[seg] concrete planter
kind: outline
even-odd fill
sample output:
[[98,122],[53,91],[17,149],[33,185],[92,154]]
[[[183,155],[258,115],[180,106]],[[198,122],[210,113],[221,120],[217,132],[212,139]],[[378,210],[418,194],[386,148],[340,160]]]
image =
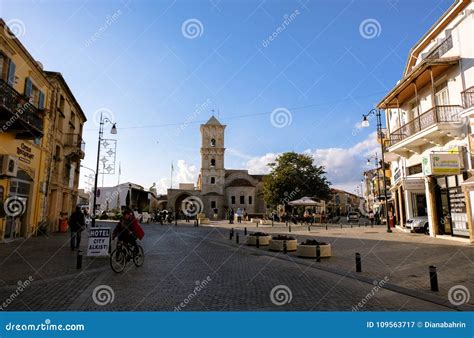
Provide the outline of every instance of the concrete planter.
[[[298,244],[297,247],[297,253],[296,251],[297,256],[301,257],[316,258],[316,245],[306,245]],[[327,257],[331,257],[332,252],[331,251],[331,247],[330,243],[325,245],[320,245],[320,257],[322,258]]]
[[271,236],[269,235],[265,236],[248,236],[247,235],[246,244],[252,246],[256,246],[257,238],[258,237],[259,239],[259,245],[262,246],[268,246],[271,239]]
[[[284,245],[285,240],[279,240],[271,239],[269,245],[269,250],[274,251],[283,251]],[[296,251],[297,249],[297,242],[296,238],[291,240],[286,240],[287,247],[287,251]]]
[[270,220],[261,220],[260,223],[262,225],[271,225],[272,223],[272,221]]

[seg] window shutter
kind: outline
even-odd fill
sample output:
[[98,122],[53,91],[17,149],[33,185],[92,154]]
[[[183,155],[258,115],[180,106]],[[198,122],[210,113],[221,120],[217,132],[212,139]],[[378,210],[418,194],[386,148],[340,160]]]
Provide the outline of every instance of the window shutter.
[[25,88],[24,95],[29,99],[31,97],[32,93],[32,83],[31,78],[27,77],[25,83]]
[[7,81],[9,85],[13,86],[15,79],[15,73],[16,67],[15,63],[11,60],[9,62],[8,74],[8,78]]
[[40,109],[44,109],[45,107],[45,94],[41,91],[39,91],[39,95],[38,108]]

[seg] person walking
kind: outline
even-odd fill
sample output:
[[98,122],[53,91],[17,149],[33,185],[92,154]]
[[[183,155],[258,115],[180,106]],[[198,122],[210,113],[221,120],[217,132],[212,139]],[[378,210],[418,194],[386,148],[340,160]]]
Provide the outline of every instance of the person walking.
[[228,214],[229,220],[229,224],[233,224],[234,222],[234,213],[235,215],[233,208],[230,208]]
[[374,221],[375,217],[373,210],[370,210],[368,215],[369,221],[372,226],[374,225]]
[[69,224],[71,235],[70,246],[71,244],[71,250],[75,250],[75,249],[80,247],[81,237],[81,233],[85,227],[85,217],[82,211],[80,206],[76,206],[75,210],[71,215],[69,219]]
[[243,213],[241,208],[238,208],[236,213],[237,215],[237,219],[238,223],[242,223],[242,217]]

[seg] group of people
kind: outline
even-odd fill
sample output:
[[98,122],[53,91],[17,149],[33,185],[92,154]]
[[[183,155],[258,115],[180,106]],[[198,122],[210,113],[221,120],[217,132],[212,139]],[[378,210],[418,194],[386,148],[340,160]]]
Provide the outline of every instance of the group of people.
[[234,222],[235,216],[237,216],[237,223],[242,223],[243,220],[245,222],[248,221],[248,214],[245,208],[238,208],[236,212],[235,210],[235,213],[233,208],[230,208],[227,213],[229,224],[233,224]]

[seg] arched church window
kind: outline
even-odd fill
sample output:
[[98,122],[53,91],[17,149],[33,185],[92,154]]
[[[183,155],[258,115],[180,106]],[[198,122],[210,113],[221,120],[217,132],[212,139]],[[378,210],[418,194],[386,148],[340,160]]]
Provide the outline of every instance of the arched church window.
[[216,145],[216,141],[213,137],[210,142],[211,147],[215,147]]
[[211,177],[211,184],[215,184],[215,177]]
[[215,167],[216,163],[216,160],[215,159],[211,159],[210,165],[211,167]]

